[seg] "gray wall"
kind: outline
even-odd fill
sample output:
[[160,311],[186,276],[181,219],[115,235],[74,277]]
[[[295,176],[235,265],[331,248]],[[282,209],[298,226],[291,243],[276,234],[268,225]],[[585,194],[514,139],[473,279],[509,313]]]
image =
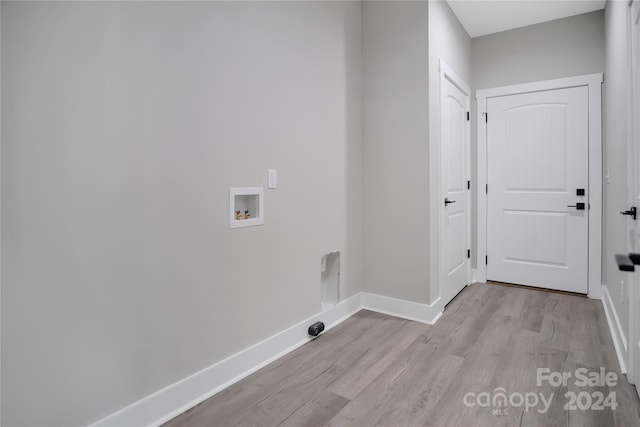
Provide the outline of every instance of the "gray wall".
[[507,85],[601,72],[604,72],[604,14],[601,10],[593,12],[476,38],[472,39],[473,73],[473,85],[475,89],[483,89]]
[[[485,36],[472,39],[472,91],[508,85],[566,77],[603,72],[605,68],[604,21],[604,11],[593,12]],[[476,175],[477,154],[476,149],[476,121],[472,119],[472,176]],[[474,214],[472,225],[473,246],[476,247],[477,216]],[[476,205],[477,189],[473,181],[473,205]],[[472,118],[476,115],[475,98],[472,103]]]
[[[325,252],[341,251],[343,297],[361,291],[361,196],[360,77],[360,5],[349,2],[85,2],[2,3],[2,284],[2,425],[76,425],[90,423],[320,311],[320,259]],[[228,226],[228,187],[233,186],[266,186],[266,169],[278,169],[279,189],[265,191],[265,226],[232,230]]]
[[430,237],[429,265],[431,302],[437,299],[440,294],[438,271],[436,267],[440,261],[439,256],[440,252],[439,237],[440,223],[438,213],[441,209],[440,154],[440,119],[440,85],[439,62],[441,58],[466,84],[471,85],[471,39],[447,3],[442,0],[431,0],[429,4],[429,138],[429,172],[430,203],[432,207],[429,212]]
[[362,7],[363,33],[363,151],[364,196],[363,211],[364,239],[364,284],[368,292],[424,303],[429,301],[428,279],[428,256],[429,240],[427,219],[429,214],[428,195],[428,70],[428,6],[426,1],[384,1],[380,2],[363,2]]
[[627,248],[626,230],[628,218],[620,215],[618,211],[627,210],[627,162],[628,118],[629,70],[627,32],[627,3],[618,1],[609,1],[606,6],[605,15],[606,64],[603,102],[604,106],[603,132],[604,136],[604,173],[609,175],[609,179],[604,181],[604,207],[603,218],[604,226],[603,283],[607,285],[612,302],[619,317],[624,335],[628,337],[629,321],[628,290],[625,281],[629,275],[618,271],[614,258],[615,253],[625,252]]

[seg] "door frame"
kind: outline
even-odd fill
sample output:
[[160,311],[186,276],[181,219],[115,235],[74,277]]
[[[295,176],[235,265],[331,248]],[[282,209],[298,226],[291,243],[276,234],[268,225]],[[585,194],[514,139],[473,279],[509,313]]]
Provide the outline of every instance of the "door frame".
[[[443,121],[444,102],[442,89],[444,85],[445,81],[449,81],[461,91],[466,96],[467,100],[466,110],[471,114],[471,88],[463,79],[448,66],[446,62],[441,59],[439,61],[440,87],[440,144],[442,144]],[[467,180],[471,180],[471,156],[470,143],[471,135],[470,120],[468,120],[466,126],[466,139],[465,143],[466,159],[466,163],[464,167]],[[471,220],[472,214],[471,191],[470,189],[466,191],[467,207],[467,212],[466,216],[467,228],[467,246],[471,250]],[[438,261],[439,279],[439,297],[442,298],[443,294],[443,288],[445,284],[446,269],[443,264],[444,257],[440,256]],[[443,227],[444,215],[442,214],[443,206],[439,204],[439,228],[438,239],[440,250],[443,250]],[[471,259],[467,259],[467,278],[465,287],[471,283],[472,276],[471,271]],[[438,203],[443,200],[441,178],[438,191]],[[442,164],[442,156],[443,150],[440,149],[439,164]],[[450,301],[443,301],[446,304]]]
[[[640,193],[640,172],[633,166],[640,158],[640,124],[634,119],[640,111],[640,79],[638,75],[640,64],[640,59],[635,52],[640,52],[638,33],[634,33],[636,16],[640,12],[637,0],[630,0],[627,5],[627,32],[629,57],[628,80],[631,90],[627,100],[627,118],[628,126],[627,146],[628,172],[627,198],[628,206],[635,206]],[[627,352],[627,380],[636,386],[636,391],[640,397],[640,355],[637,346],[640,341],[640,313],[638,306],[640,295],[637,287],[640,283],[640,275],[637,268],[635,273],[631,274],[625,281],[627,286],[629,299],[629,324]],[[637,239],[637,236],[631,236],[632,227],[628,221],[627,230],[628,239],[627,246],[629,252],[634,249],[632,239]],[[636,225],[636,234],[640,226]]]
[[602,72],[586,75],[485,89],[476,91],[477,149],[477,230],[476,270],[474,272],[474,281],[487,282],[487,269],[485,261],[487,254],[487,193],[479,190],[487,187],[487,122],[485,118],[487,111],[487,102],[489,98],[558,89],[588,86],[589,112],[589,201],[590,205],[589,218],[589,251],[588,294],[590,298],[601,299],[602,291],[601,269],[602,235],[602,113],[601,94],[603,78]]

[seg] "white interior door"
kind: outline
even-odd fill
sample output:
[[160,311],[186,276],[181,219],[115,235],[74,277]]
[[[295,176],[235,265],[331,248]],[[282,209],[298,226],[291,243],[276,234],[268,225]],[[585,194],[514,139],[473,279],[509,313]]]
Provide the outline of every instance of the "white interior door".
[[443,77],[441,82],[441,237],[440,267],[442,288],[441,296],[445,305],[470,283],[470,228],[469,221],[470,215],[469,164],[469,96],[447,78]]
[[487,102],[488,121],[487,126],[488,187],[487,204],[487,280],[499,281],[581,293],[588,293],[588,247],[589,193],[588,154],[589,150],[588,87],[576,87],[489,98]]
[[[632,127],[631,150],[630,155],[633,160],[630,166],[631,180],[628,190],[628,198],[631,206],[640,207],[640,124],[638,118],[640,114],[640,0],[634,0],[630,7],[631,50],[632,54],[631,62],[632,90]],[[636,267],[636,272],[630,279],[630,337],[629,380],[636,385],[636,390],[640,397],[640,273]],[[637,220],[633,220],[629,216],[628,224],[629,248],[631,252],[640,253],[640,227]]]

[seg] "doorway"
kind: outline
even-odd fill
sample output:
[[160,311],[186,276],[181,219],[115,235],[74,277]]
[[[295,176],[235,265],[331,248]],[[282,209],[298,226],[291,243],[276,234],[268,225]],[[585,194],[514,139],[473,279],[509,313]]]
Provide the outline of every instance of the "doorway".
[[477,91],[478,114],[478,188],[482,189],[478,195],[478,240],[476,280],[482,281],[491,280],[582,293],[596,298],[600,297],[601,239],[601,92],[602,74],[575,77]]

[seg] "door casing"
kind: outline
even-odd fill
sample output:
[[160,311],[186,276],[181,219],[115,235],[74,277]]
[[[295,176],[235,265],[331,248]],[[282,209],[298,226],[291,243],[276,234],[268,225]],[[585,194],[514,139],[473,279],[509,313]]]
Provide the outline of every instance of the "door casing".
[[[640,207],[640,172],[637,167],[640,157],[640,123],[635,119],[640,112],[640,0],[631,0],[628,5],[628,44],[631,52],[629,82],[631,89],[628,101],[628,142],[627,146],[628,170],[628,185],[627,190],[628,206]],[[638,287],[640,283],[640,273],[636,267],[636,272],[630,275],[626,281],[629,291],[629,333],[627,349],[627,379],[636,386],[636,391],[640,397],[640,291]],[[635,221],[627,219],[627,233],[629,237],[627,251],[632,252],[640,252],[640,225]]]
[[601,299],[602,292],[601,273],[602,231],[602,136],[601,87],[603,80],[602,73],[586,75],[479,90],[476,93],[477,106],[476,110],[477,130],[477,175],[476,179],[478,191],[477,198],[477,244],[475,262],[474,281],[485,282],[487,278],[487,270],[485,262],[487,254],[487,194],[484,190],[487,185],[487,126],[492,118],[486,116],[488,99],[494,97],[585,86],[589,89],[589,190],[590,198],[588,297],[597,299]]

